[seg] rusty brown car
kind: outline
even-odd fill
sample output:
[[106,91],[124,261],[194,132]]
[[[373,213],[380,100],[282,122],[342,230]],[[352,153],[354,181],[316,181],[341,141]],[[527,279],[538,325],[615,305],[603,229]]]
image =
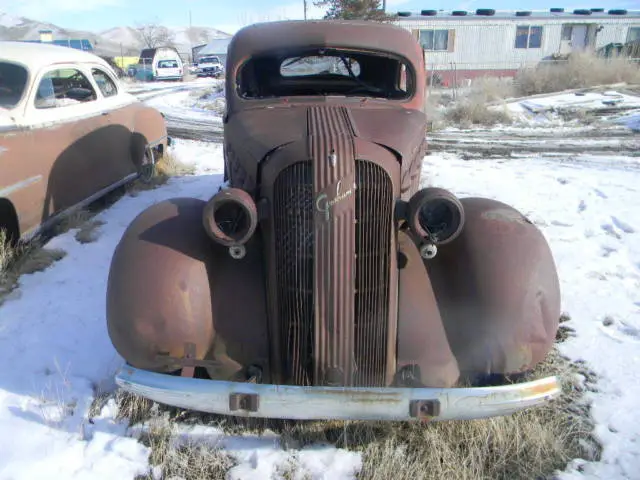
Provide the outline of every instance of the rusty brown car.
[[554,342],[560,314],[560,291],[554,259],[543,234],[515,208],[490,198],[459,198],[450,191],[429,186],[420,177],[426,149],[425,62],[421,47],[409,32],[389,24],[322,20],[275,22],[248,26],[236,33],[228,48],[224,126],[225,184],[206,201],[194,198],[174,198],[148,207],[128,226],[113,256],[107,287],[107,325],[112,343],[126,362],[115,377],[122,388],[172,406],[231,415],[304,419],[449,420],[501,415],[548,401],[560,392],[556,377],[531,378],[531,369],[546,357]]
[[125,91],[108,63],[96,55],[61,46],[20,42],[1,41],[0,46],[0,230],[5,229],[12,240],[26,239],[41,231],[65,214],[88,204],[115,188],[139,176],[146,178],[153,172],[154,163],[165,150],[169,142],[164,119],[160,112],[144,105]]

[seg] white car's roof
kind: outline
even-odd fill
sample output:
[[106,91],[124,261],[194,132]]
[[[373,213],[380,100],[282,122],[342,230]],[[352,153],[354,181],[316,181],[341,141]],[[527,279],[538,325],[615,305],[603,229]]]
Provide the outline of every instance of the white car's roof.
[[0,61],[8,61],[21,64],[25,66],[30,70],[36,70],[45,65],[60,63],[88,62],[97,63],[110,69],[108,63],[96,55],[69,47],[50,44],[38,43],[32,43],[16,41],[0,41]]

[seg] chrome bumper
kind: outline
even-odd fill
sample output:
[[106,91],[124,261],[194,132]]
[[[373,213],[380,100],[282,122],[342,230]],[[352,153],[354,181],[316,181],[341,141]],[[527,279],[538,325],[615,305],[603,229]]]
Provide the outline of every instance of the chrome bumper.
[[560,386],[556,377],[549,377],[529,382],[495,387],[451,388],[373,388],[351,387],[310,387],[228,382],[173,376],[137,369],[126,365],[116,375],[116,383],[125,390],[164,404],[204,412],[239,416],[289,419],[390,420],[458,420],[482,418],[510,414],[526,408],[542,404],[560,394]]

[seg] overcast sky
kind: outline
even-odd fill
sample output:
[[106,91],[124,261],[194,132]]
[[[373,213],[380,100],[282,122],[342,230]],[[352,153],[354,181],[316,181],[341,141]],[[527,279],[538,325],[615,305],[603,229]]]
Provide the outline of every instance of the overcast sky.
[[[155,21],[172,27],[189,25],[190,11],[193,26],[213,26],[231,34],[244,25],[260,21],[303,18],[303,0],[78,0],[0,0],[0,11],[10,14],[48,22],[62,27],[96,31],[104,30],[116,26],[133,26],[137,23]],[[534,0],[387,0],[387,10],[392,13],[399,10],[442,9],[460,9],[493,8],[498,10],[537,9],[547,9],[551,7],[563,7],[567,9],[594,7],[640,9],[640,0],[589,0],[585,3],[578,3],[582,0],[568,0],[566,4],[560,1]],[[310,18],[321,18],[324,10],[313,7],[313,0],[308,0]]]

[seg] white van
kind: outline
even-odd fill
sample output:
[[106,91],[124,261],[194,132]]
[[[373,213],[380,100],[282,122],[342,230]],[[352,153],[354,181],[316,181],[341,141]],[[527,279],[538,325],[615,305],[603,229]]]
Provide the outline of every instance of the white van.
[[145,66],[149,70],[153,80],[183,80],[184,65],[178,51],[172,47],[160,47],[142,50],[139,61],[139,63]]

